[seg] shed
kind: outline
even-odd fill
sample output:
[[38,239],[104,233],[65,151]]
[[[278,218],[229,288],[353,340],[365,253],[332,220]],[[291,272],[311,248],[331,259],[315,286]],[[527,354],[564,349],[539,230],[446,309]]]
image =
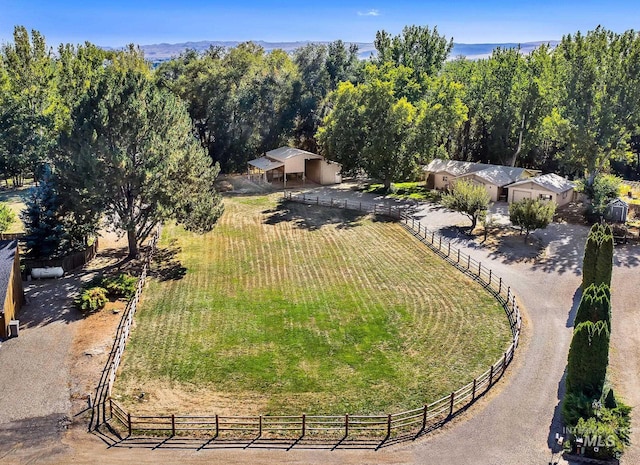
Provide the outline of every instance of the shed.
[[10,241],[0,241],[0,302],[2,306],[0,313],[0,338],[5,338],[9,336],[9,325],[11,321],[15,319],[24,302],[24,293],[20,269],[19,253],[17,240]]
[[623,199],[617,198],[608,203],[606,207],[604,215],[605,219],[608,221],[616,223],[625,223],[627,220],[627,215],[629,210],[629,206]]
[[300,149],[285,146],[266,152],[263,156],[248,162],[249,178],[254,181],[265,182],[282,182],[286,188],[287,179],[298,178],[304,182],[307,178],[321,185],[341,183],[341,165],[335,162],[327,161],[320,155]]
[[560,207],[568,203],[573,199],[573,195],[575,184],[567,179],[555,174],[551,173],[522,180],[514,183],[508,186],[508,199],[509,203],[520,201],[524,199],[539,199],[553,201]]

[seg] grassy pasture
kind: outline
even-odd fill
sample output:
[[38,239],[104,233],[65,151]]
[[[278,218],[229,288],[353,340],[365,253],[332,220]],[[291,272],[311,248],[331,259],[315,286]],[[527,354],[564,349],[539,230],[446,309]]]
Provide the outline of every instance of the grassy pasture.
[[[454,390],[477,376],[501,355],[510,337],[506,316],[495,300],[478,285],[433,254],[398,225],[345,211],[288,203],[279,206],[277,196],[227,197],[225,214],[213,232],[200,237],[173,226],[165,227],[161,241],[160,262],[154,266],[160,276],[147,287],[115,389],[115,396],[136,412],[153,411],[157,413],[296,414],[384,413],[417,407]],[[144,402],[138,401],[139,392],[145,392]]]

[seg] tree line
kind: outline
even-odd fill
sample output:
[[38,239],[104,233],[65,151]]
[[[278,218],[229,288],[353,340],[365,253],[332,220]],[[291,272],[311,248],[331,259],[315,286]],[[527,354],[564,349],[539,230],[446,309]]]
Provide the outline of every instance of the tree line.
[[[640,35],[632,30],[618,34],[599,27],[592,31],[565,35],[555,48],[543,45],[526,56],[517,49],[495,49],[489,58],[472,61],[461,57],[451,60],[452,41],[428,26],[407,26],[397,36],[381,30],[375,36],[376,53],[370,60],[359,60],[357,46],[338,42],[305,45],[290,55],[280,50],[268,52],[250,41],[230,49],[213,47],[201,55],[191,50],[153,69],[134,45],[120,51],[106,51],[89,43],[79,45],[61,44],[54,52],[40,33],[16,26],[13,42],[0,48],[0,173],[5,182],[20,185],[27,176],[54,181],[69,235],[76,243],[96,229],[96,217],[107,213],[125,227],[130,237],[144,238],[152,224],[170,216],[185,220],[214,207],[194,200],[177,206],[167,202],[186,193],[175,179],[211,179],[200,171],[218,166],[224,172],[244,171],[247,161],[280,145],[291,145],[315,152],[342,163],[345,174],[363,172],[386,184],[417,176],[419,165],[436,157],[523,166],[585,179],[587,187],[614,165],[630,177],[639,176],[640,104]],[[170,152],[196,166],[191,173],[174,172],[163,164]],[[107,183],[89,186],[85,173],[94,173],[128,187],[126,192]],[[158,190],[160,185],[173,185],[177,191]],[[153,157],[142,160],[140,148]],[[139,174],[114,169],[125,166]],[[124,147],[120,135],[133,142]]]
[[103,50],[89,43],[78,46],[60,45],[56,53],[46,47],[44,39],[36,30],[29,34],[24,27],[15,27],[14,43],[2,45],[0,56],[0,167],[7,183],[9,177],[17,187],[31,174],[38,182],[22,215],[27,233],[26,242],[31,256],[49,258],[83,246],[106,224],[128,235],[129,256],[137,257],[139,247],[158,224],[173,219],[194,231],[209,231],[223,210],[220,199],[213,186],[219,170],[193,135],[192,122],[185,103],[171,91],[158,85],[149,66],[138,49],[132,46],[123,51],[113,52]]

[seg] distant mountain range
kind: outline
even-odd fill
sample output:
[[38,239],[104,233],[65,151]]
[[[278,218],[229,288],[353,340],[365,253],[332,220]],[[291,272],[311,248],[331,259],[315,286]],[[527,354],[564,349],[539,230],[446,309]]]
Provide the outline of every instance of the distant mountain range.
[[[177,56],[186,50],[191,49],[201,52],[205,51],[212,46],[234,47],[242,42],[236,41],[199,41],[174,44],[160,43],[162,44],[142,45],[141,47],[147,59],[153,62],[161,62]],[[495,48],[512,48],[517,47],[518,43],[498,43],[472,44],[454,43],[451,59],[462,56],[472,59],[484,58],[490,55]],[[281,49],[287,52],[291,52],[312,42],[309,41],[287,42],[275,42],[253,41],[268,51],[276,49]],[[360,58],[365,59],[376,53],[373,43],[361,43],[357,42]],[[522,43],[520,46],[523,53],[528,53],[542,44],[547,43],[554,47],[558,42],[554,40]],[[327,42],[314,42],[318,43],[329,43]]]

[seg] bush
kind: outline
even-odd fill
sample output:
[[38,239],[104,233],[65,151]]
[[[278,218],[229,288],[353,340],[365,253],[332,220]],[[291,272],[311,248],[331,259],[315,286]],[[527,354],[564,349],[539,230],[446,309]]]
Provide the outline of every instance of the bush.
[[75,302],[79,309],[85,312],[93,312],[102,309],[108,301],[106,288],[98,287],[93,287],[83,291],[81,295],[77,298]]
[[630,441],[630,407],[622,405],[613,409],[604,407],[593,411],[593,415],[586,418],[579,418],[574,427],[569,428],[570,434],[565,449],[571,452],[578,453],[577,447],[582,446],[584,457],[599,459],[606,459],[619,458]]
[[538,229],[545,229],[553,219],[556,208],[556,203],[551,201],[544,201],[537,199],[523,199],[522,201],[514,202],[509,205],[509,212],[510,220],[514,225],[519,227],[525,231],[525,241],[531,231]]
[[101,287],[105,288],[110,297],[121,298],[130,299],[135,293],[138,279],[137,278],[126,273],[122,273],[115,277],[107,277],[102,279]]

